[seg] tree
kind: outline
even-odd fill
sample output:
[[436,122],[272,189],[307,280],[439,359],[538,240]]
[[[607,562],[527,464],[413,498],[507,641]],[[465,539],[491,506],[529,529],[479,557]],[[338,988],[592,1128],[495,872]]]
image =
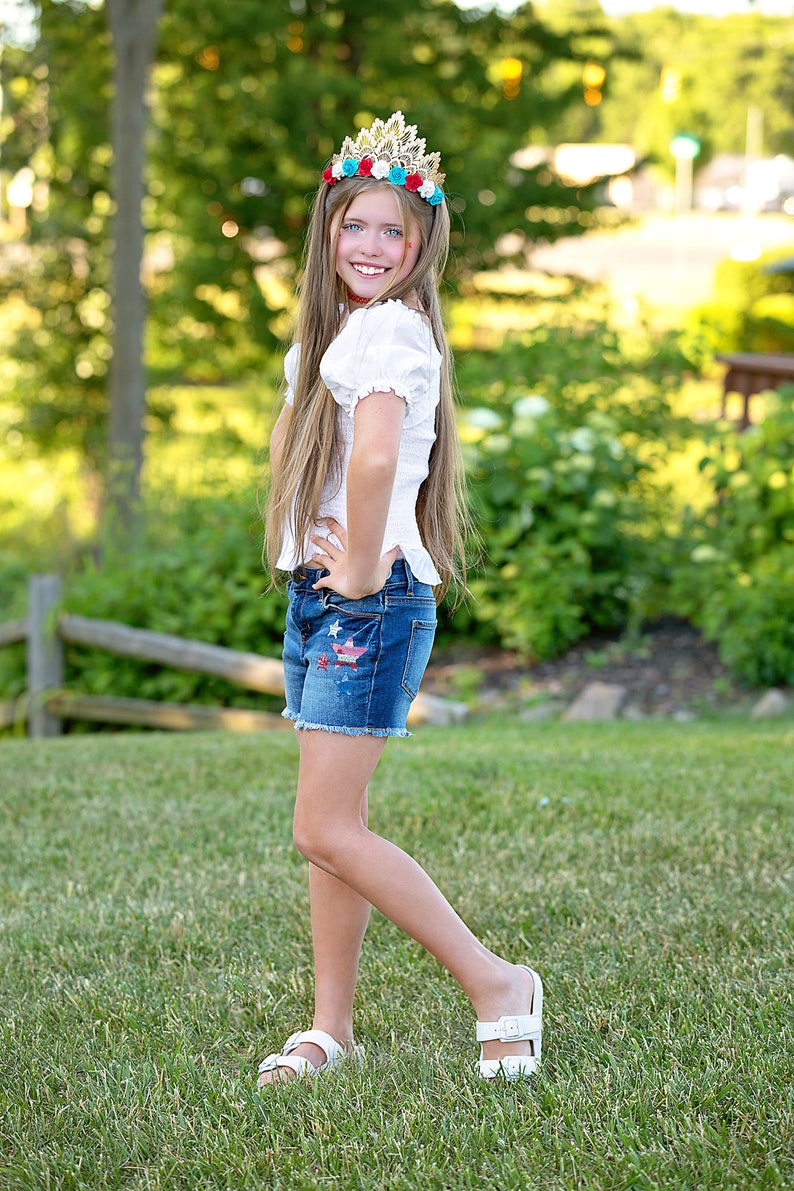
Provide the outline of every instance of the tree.
[[114,82],[111,124],[113,155],[112,193],[115,207],[113,250],[113,351],[109,381],[108,464],[108,497],[114,513],[128,532],[132,529],[139,495],[143,450],[143,425],[146,385],[143,354],[145,302],[141,279],[144,243],[142,212],[144,165],[144,139],[147,111],[145,93],[156,44],[163,0],[107,0],[107,13],[114,51]]

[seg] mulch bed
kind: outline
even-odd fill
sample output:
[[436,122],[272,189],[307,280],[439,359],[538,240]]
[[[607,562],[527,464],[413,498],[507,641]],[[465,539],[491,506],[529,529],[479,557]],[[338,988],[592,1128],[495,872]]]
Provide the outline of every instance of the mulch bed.
[[742,687],[719,660],[715,644],[704,641],[698,630],[683,621],[665,620],[649,627],[636,642],[612,639],[589,639],[579,643],[563,658],[532,664],[518,654],[497,649],[462,645],[437,649],[428,668],[423,689],[430,693],[469,700],[484,708],[503,705],[525,706],[550,699],[567,705],[589,683],[597,681],[623,686],[627,691],[623,713],[638,716],[687,716],[713,710],[752,705],[759,693]]

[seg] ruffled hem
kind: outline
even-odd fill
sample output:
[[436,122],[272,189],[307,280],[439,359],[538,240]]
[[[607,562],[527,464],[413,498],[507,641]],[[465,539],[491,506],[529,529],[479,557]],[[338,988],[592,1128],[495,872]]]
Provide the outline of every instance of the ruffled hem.
[[314,723],[302,720],[299,715],[286,709],[281,713],[283,718],[294,721],[295,730],[325,731],[336,734],[342,734],[353,737],[367,735],[379,737],[391,737],[408,738],[413,734],[406,729],[388,728],[351,728],[343,726]]
[[406,406],[410,409],[415,399],[415,395],[407,386],[400,382],[395,382],[394,378],[388,379],[377,378],[368,382],[349,397],[350,404],[345,400],[343,407],[348,417],[353,418],[357,404],[363,399],[375,393],[383,392],[387,393],[392,392],[406,402]]

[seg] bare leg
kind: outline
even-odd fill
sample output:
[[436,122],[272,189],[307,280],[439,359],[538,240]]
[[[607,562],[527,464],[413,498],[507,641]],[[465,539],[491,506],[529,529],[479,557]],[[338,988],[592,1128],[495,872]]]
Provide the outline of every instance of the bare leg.
[[[352,1044],[354,1034],[352,1016],[360,953],[371,910],[370,903],[336,877],[310,862],[309,878],[312,936],[315,973],[315,1006],[312,1028],[325,1031],[343,1045]],[[320,1048],[307,1042],[298,1047],[294,1053],[304,1056],[315,1066],[325,1062],[325,1056]],[[259,1084],[294,1078],[290,1071],[284,1068],[262,1074]],[[367,823],[367,792],[365,787],[359,810],[361,826],[365,828]],[[312,733],[300,732],[301,741]]]
[[[532,994],[532,979],[526,971],[498,957],[476,939],[425,872],[409,855],[368,829],[361,815],[362,798],[385,745],[382,738],[311,731],[302,733],[300,769],[294,828],[296,846],[314,865],[334,877],[377,908],[431,952],[456,979],[470,999],[479,1019],[493,1020],[504,1014],[527,1012]],[[528,1053],[528,1043],[505,1044],[493,1042],[484,1044],[485,1058]]]

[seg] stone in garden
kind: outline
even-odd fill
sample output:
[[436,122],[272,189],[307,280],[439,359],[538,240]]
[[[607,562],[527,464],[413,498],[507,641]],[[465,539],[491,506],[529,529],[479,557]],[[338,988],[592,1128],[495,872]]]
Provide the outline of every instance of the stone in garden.
[[751,719],[774,718],[784,714],[788,709],[789,701],[782,691],[775,689],[770,689],[765,692],[751,710]]
[[600,721],[611,720],[615,718],[626,695],[626,688],[621,685],[596,681],[588,684],[580,693],[563,715],[563,720]]
[[518,714],[518,718],[522,723],[540,722],[558,716],[564,708],[564,704],[558,701],[550,700],[545,702],[536,704],[523,708]]

